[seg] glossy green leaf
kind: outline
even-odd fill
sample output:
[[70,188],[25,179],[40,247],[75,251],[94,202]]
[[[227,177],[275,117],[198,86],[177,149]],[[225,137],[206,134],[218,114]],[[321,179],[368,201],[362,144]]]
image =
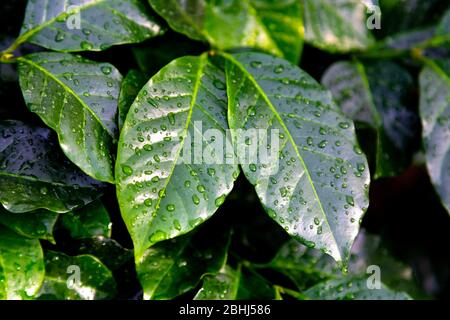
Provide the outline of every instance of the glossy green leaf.
[[[370,180],[366,158],[358,147],[352,122],[346,118],[332,100],[331,94],[308,75],[297,67],[281,59],[262,54],[251,53],[232,55],[224,54],[226,61],[226,70],[229,105],[228,116],[234,144],[239,146],[237,153],[245,175],[255,187],[258,195],[270,216],[282,226],[290,234],[312,247],[324,250],[338,261],[347,261],[352,243],[358,232],[360,220],[368,205],[368,185]],[[280,151],[268,156],[266,160],[248,164],[249,160],[245,158],[245,145],[254,143],[262,150],[267,149],[267,137],[271,137],[271,149],[275,149],[276,141]],[[261,130],[266,134],[256,137],[255,142],[249,141],[243,136],[247,130],[255,128]]]
[[153,8],[167,21],[171,28],[190,37],[190,38],[209,42],[212,46],[221,49],[229,49],[243,47],[259,48],[276,55],[284,57],[295,63],[299,60],[302,47],[303,29],[301,18],[301,6],[299,1],[293,0],[283,0],[279,1],[269,0],[246,0],[214,1],[198,0],[190,1],[172,0],[168,1],[158,0],[148,0]]
[[1,121],[0,126],[0,201],[8,211],[17,212],[24,212],[43,208],[56,212],[66,212],[91,202],[100,196],[102,185],[85,175],[66,159],[60,150],[55,138],[49,129],[30,126],[18,121]]
[[305,32],[305,41],[320,49],[332,52],[344,52],[367,49],[374,42],[366,24],[366,13],[367,9],[362,0],[301,0],[304,7],[303,12],[303,16]]
[[0,205],[0,223],[19,234],[26,237],[47,240],[52,243],[56,243],[53,237],[53,229],[58,217],[58,214],[47,210],[38,210],[21,214],[16,213],[12,213],[4,209]]
[[60,144],[67,157],[89,175],[100,181],[113,182],[114,178],[112,170],[113,158],[112,146],[118,133],[116,121],[117,111],[117,102],[122,78],[119,72],[110,64],[94,62],[75,55],[60,53],[37,53],[18,58],[19,66],[19,79],[23,95],[29,109],[39,115],[46,124],[57,132]]
[[139,258],[145,250],[154,243],[186,233],[211,216],[223,202],[230,191],[238,174],[237,166],[226,162],[228,140],[223,142],[227,128],[226,115],[226,98],[224,73],[210,63],[206,55],[198,57],[185,57],[175,60],[164,68],[145,85],[131,107],[120,136],[116,166],[116,181],[117,193],[122,215],[133,240],[136,258]]
[[433,61],[427,60],[426,66],[420,76],[420,111],[423,130],[422,134],[426,157],[428,171],[437,192],[441,198],[443,204],[450,214],[450,59]]
[[24,299],[30,299],[36,294],[40,287],[44,278],[44,264],[43,255],[39,240],[26,238],[19,235],[0,225],[0,299],[9,299],[13,300]]
[[101,236],[109,238],[111,235],[111,221],[108,213],[102,203],[98,200],[80,209],[69,212],[61,216],[61,223],[65,228],[69,230],[71,237],[75,239],[84,238],[88,238],[97,236]]
[[144,291],[144,299],[171,299],[184,293],[194,288],[205,274],[217,274],[225,265],[230,238],[229,231],[203,227],[199,231],[195,231],[177,238],[161,242],[150,248],[136,261],[136,267],[139,279]]
[[311,299],[330,300],[407,300],[411,299],[405,292],[394,292],[383,284],[381,284],[381,289],[369,289],[366,278],[351,277],[347,277],[342,279],[330,280],[319,284],[305,291],[304,294]]
[[91,50],[104,50],[112,45],[141,42],[149,38],[162,34],[164,30],[142,2],[138,0],[57,0],[50,1],[43,0],[28,1],[23,25],[18,40],[19,44],[26,41],[54,50],[69,52]]
[[59,252],[49,251],[45,251],[45,279],[39,294],[38,298],[42,300],[64,300],[81,300],[108,299],[113,298],[116,292],[116,285],[112,273],[96,257],[89,255],[69,256]]
[[121,130],[125,121],[128,112],[131,105],[138,94],[140,90],[147,81],[145,77],[142,73],[134,69],[129,71],[121,83],[121,87],[118,102],[118,122],[119,130]]
[[201,288],[196,295],[194,299],[197,300],[232,300],[236,299],[238,291],[240,278],[240,272],[233,269],[227,265],[216,275],[206,275],[203,279],[203,283]]
[[396,64],[388,61],[367,63],[342,61],[334,64],[323,74],[322,83],[331,90],[336,101],[345,114],[354,120],[370,126],[377,131],[375,170],[373,177],[377,178],[398,175],[410,164],[412,144],[418,131],[419,121],[418,116],[410,109],[410,97],[413,91],[413,80],[408,71]]

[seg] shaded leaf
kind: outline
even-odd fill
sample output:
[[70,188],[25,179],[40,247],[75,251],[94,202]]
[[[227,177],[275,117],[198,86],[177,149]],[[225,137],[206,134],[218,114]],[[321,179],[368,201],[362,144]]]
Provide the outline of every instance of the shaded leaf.
[[121,130],[125,121],[128,112],[131,105],[141,89],[147,80],[143,74],[136,70],[130,70],[122,81],[121,86],[118,102],[118,124],[119,130]]
[[101,195],[100,189],[102,185],[82,173],[70,162],[64,156],[60,150],[55,138],[49,129],[30,126],[18,121],[1,121],[0,126],[0,178],[0,201],[7,210],[14,212],[24,212],[43,208],[56,212],[66,212],[93,201]]
[[40,287],[44,278],[44,264],[43,255],[39,240],[26,238],[19,235],[0,225],[0,299],[8,299],[12,300],[29,299],[36,294]]
[[148,0],[152,6],[168,23],[173,29],[186,35],[195,40],[207,41],[214,47],[221,49],[229,49],[243,47],[259,48],[297,63],[302,49],[303,29],[301,18],[301,6],[299,1],[291,0],[274,1],[270,0],[247,0],[243,1],[235,0],[215,2],[203,0],[196,0],[187,2],[179,0],[164,1],[160,0]]
[[377,131],[376,146],[376,168],[374,174],[374,178],[399,175],[410,163],[413,143],[419,127],[419,117],[409,108],[410,98],[413,88],[413,80],[408,71],[396,64],[388,61],[367,63],[342,61],[334,64],[325,72],[321,82],[331,90],[338,104],[345,114],[354,120],[370,126]]
[[201,278],[206,274],[216,274],[222,269],[225,264],[230,237],[229,232],[222,229],[202,227],[198,232],[195,231],[179,237],[159,243],[145,251],[141,258],[136,260],[136,266],[139,279],[144,291],[144,299],[171,299],[192,289],[199,283]]
[[331,280],[321,283],[305,291],[304,294],[311,299],[330,300],[409,300],[411,299],[405,292],[395,292],[391,290],[382,283],[380,289],[369,289],[367,283],[367,278],[347,277],[346,278]]
[[111,221],[109,215],[101,201],[98,200],[80,209],[69,212],[61,216],[61,223],[65,228],[69,230],[71,237],[75,239],[86,238],[97,236],[110,237],[111,235]]
[[[331,94],[308,75],[297,67],[281,59],[262,54],[251,53],[225,55],[229,105],[229,121],[234,143],[238,148],[237,153],[245,175],[255,187],[258,195],[270,216],[282,226],[290,234],[312,247],[324,250],[338,261],[347,261],[352,243],[358,232],[360,220],[368,205],[368,184],[370,179],[365,158],[357,144],[353,125],[340,111],[331,99]],[[246,159],[246,150],[253,142],[262,156],[269,142],[271,146],[271,154],[251,163],[251,159]],[[248,141],[245,136],[248,129],[257,129],[264,131],[252,141]],[[277,145],[281,151],[275,150]]]
[[198,57],[185,57],[175,60],[165,67],[145,85],[132,105],[120,137],[116,167],[117,193],[122,215],[134,243],[135,255],[138,259],[146,248],[157,242],[186,233],[211,216],[223,202],[230,191],[238,174],[238,166],[225,163],[227,141],[223,141],[227,127],[226,116],[226,97],[224,73],[209,62],[206,55]]
[[37,53],[18,58],[19,66],[19,79],[23,95],[29,109],[39,115],[46,124],[57,132],[60,144],[67,157],[89,175],[100,181],[113,182],[114,180],[112,169],[113,158],[112,145],[115,141],[118,132],[116,123],[117,109],[117,102],[122,78],[118,71],[110,64],[94,62],[75,55],[60,53]]
[[450,214],[450,60],[426,60],[426,65],[420,75],[420,111],[423,129],[422,136],[426,155],[427,167],[433,184],[445,207]]
[[116,285],[111,272],[95,257],[90,255],[68,256],[59,252],[45,251],[45,279],[39,294],[38,299],[45,300],[64,300],[88,300],[113,298],[116,292]]
[[55,0],[51,1],[43,0],[28,1],[24,22],[17,42],[28,41],[46,48],[61,51],[67,51],[104,50],[112,45],[141,42],[149,38],[162,34],[164,30],[142,2],[138,0]]
[[1,207],[0,208],[0,223],[19,234],[26,237],[31,238],[43,239],[55,243],[53,236],[53,229],[59,214],[45,210],[38,210],[21,214],[9,212]]
[[226,265],[218,274],[214,275],[204,275],[203,282],[202,286],[196,295],[194,299],[197,300],[232,300],[236,299],[239,286],[240,276],[241,276],[240,271],[233,270],[230,266]]
[[332,52],[344,52],[367,49],[374,42],[366,25],[366,7],[362,1],[358,0],[301,0],[304,6],[303,15],[305,34],[305,41],[320,49]]

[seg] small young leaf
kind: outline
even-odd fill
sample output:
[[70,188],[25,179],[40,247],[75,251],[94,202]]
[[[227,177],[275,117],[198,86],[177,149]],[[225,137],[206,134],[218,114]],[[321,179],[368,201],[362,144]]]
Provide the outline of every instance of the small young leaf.
[[[238,147],[237,153],[245,175],[255,187],[259,198],[271,217],[281,225],[291,235],[301,240],[309,246],[324,250],[338,261],[347,261],[352,243],[358,232],[360,219],[368,206],[368,186],[370,179],[367,162],[357,143],[353,123],[344,116],[332,100],[331,95],[313,79],[297,67],[281,59],[258,53],[243,53],[233,55],[223,54],[226,60],[226,70],[229,105],[228,116],[234,144]],[[257,163],[249,163],[245,144],[260,146],[260,152],[266,149],[269,142],[272,154]],[[266,134],[256,136],[254,142],[248,141],[244,136],[249,129],[258,129]]]
[[441,198],[443,205],[450,214],[450,59],[432,61],[427,59],[427,64],[421,73],[420,78],[420,111],[422,122],[423,131],[422,135],[426,156],[428,171],[437,192]]
[[80,172],[74,165],[65,158],[59,147],[53,134],[49,129],[29,126],[19,121],[1,121],[0,126],[0,178],[0,201],[8,211],[17,212],[25,212],[40,209],[45,209],[57,212],[66,212],[91,202],[101,195],[101,184]]
[[37,53],[18,58],[19,66],[19,80],[23,95],[29,109],[39,115],[46,124],[57,132],[60,144],[67,157],[89,175],[100,181],[114,182],[112,166],[113,164],[112,147],[118,133],[116,121],[117,111],[117,102],[122,78],[119,72],[110,64],[94,62],[75,55],[60,53]]
[[344,52],[367,49],[374,42],[369,32],[366,22],[366,7],[361,0],[301,0],[304,6],[303,13],[304,17],[305,41],[318,48],[332,52]]
[[239,286],[240,276],[241,276],[240,271],[236,271],[229,266],[227,264],[218,274],[214,275],[205,275],[203,279],[203,283],[201,288],[196,295],[194,299],[197,300],[235,300],[237,296]]
[[413,91],[413,80],[408,71],[396,64],[388,61],[367,63],[342,61],[334,64],[323,75],[322,82],[332,93],[338,104],[346,115],[356,121],[361,122],[375,129],[377,133],[376,150],[376,169],[374,173],[375,178],[394,176],[399,174],[410,164],[412,144],[419,130],[419,118],[409,107],[409,98]]
[[125,121],[128,112],[131,105],[138,94],[140,90],[147,80],[143,74],[136,70],[130,70],[125,77],[122,82],[118,102],[118,123],[119,131],[121,130]]
[[227,163],[225,158],[229,152],[226,133],[226,95],[224,73],[208,61],[206,54],[199,57],[185,57],[175,60],[165,67],[145,85],[131,107],[120,136],[116,166],[116,181],[117,193],[122,215],[133,240],[137,259],[150,246],[154,243],[186,233],[211,216],[223,202],[226,196],[231,190],[239,170],[237,165]]
[[30,42],[52,50],[70,52],[92,50],[97,51],[106,49],[112,45],[141,42],[149,38],[162,34],[164,30],[150,12],[147,7],[138,0],[55,0],[51,1],[43,0],[28,1],[24,21],[18,42]]
[[136,261],[136,266],[140,282],[144,290],[144,299],[171,299],[192,289],[198,284],[202,276],[206,274],[217,274],[223,267],[226,260],[228,247],[230,239],[229,235],[229,231],[206,228],[205,227],[197,231],[167,241],[161,242],[150,248]]
[[164,18],[173,29],[186,35],[193,39],[207,41],[214,47],[221,49],[229,49],[243,47],[259,48],[297,63],[302,49],[303,29],[301,18],[301,6],[299,1],[293,0],[274,1],[270,0],[237,0],[214,2],[203,0],[196,0],[187,2],[179,0],[166,1],[162,0],[148,0],[153,8]]
[[44,282],[38,296],[39,300],[90,300],[109,299],[113,298],[116,292],[116,284],[111,271],[102,264],[102,262],[92,255],[69,256],[62,253],[49,250],[45,252],[45,277]]
[[19,234],[20,235],[30,238],[42,239],[50,241],[51,243],[55,243],[53,236],[53,229],[58,217],[58,214],[47,210],[38,210],[21,214],[8,212],[0,206],[0,223]]
[[5,300],[31,299],[37,293],[44,279],[44,262],[42,249],[38,240],[25,238],[0,225],[0,299]]
[[108,238],[111,236],[111,223],[109,215],[105,208],[99,200],[98,200],[80,209],[69,212],[61,216],[61,222],[64,227],[69,230],[71,237],[75,239],[95,237],[96,236],[102,236]]

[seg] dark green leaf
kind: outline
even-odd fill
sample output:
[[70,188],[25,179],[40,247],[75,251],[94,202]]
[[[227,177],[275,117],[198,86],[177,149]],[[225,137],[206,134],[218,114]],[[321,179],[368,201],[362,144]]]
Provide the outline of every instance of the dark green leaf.
[[214,275],[205,275],[203,279],[203,283],[201,288],[196,295],[194,299],[197,300],[232,300],[236,299],[239,285],[240,277],[241,276],[240,271],[233,270],[230,266],[226,265],[218,274]]
[[450,59],[432,61],[427,59],[427,64],[420,76],[420,88],[421,92],[420,105],[420,112],[422,121],[423,133],[422,133],[428,169],[429,174],[437,192],[440,196],[443,204],[450,214]]
[[301,52],[303,36],[303,28],[301,18],[301,6],[299,1],[293,0],[283,0],[279,1],[267,0],[235,0],[214,2],[203,0],[195,0],[186,2],[181,0],[148,0],[152,6],[169,24],[173,29],[186,35],[193,39],[207,41],[214,47],[221,49],[229,49],[241,47],[259,48],[297,63]]
[[122,82],[118,102],[118,124],[119,130],[121,130],[125,121],[128,112],[131,105],[138,94],[140,90],[147,80],[143,74],[136,70],[130,70],[125,77]]
[[59,214],[45,210],[38,210],[22,214],[8,212],[0,206],[0,223],[19,234],[26,237],[31,238],[43,239],[55,243],[53,236],[53,229]]
[[29,299],[37,293],[44,279],[44,264],[43,255],[39,240],[35,239],[29,239],[21,236],[11,231],[4,227],[0,226],[0,300],[9,299],[13,300],[22,299]]
[[231,190],[238,173],[237,165],[226,163],[224,157],[228,151],[228,140],[223,142],[227,128],[225,79],[223,72],[210,63],[206,55],[198,57],[185,57],[175,60],[163,69],[144,86],[130,109],[120,137],[116,167],[116,184],[118,198],[123,218],[134,242],[135,255],[138,259],[145,250],[154,243],[186,233],[211,216],[223,202],[226,196]]
[[304,7],[304,14],[305,41],[312,45],[324,50],[334,52],[345,52],[365,49],[373,44],[373,40],[366,25],[366,7],[362,0],[301,0]]
[[141,258],[136,260],[136,266],[139,279],[144,291],[144,299],[171,299],[192,289],[199,283],[201,278],[206,274],[217,274],[225,265],[230,237],[229,232],[222,229],[208,228],[204,227],[197,231],[179,237],[159,243],[145,251]]
[[[238,147],[237,153],[244,172],[251,183],[255,185],[259,198],[271,217],[281,225],[290,234],[312,247],[324,250],[338,261],[347,261],[352,243],[358,232],[360,220],[368,205],[368,185],[370,180],[366,159],[358,147],[352,122],[346,118],[332,100],[331,95],[313,79],[297,67],[281,59],[262,54],[250,53],[232,55],[225,55],[229,105],[229,123],[232,131],[233,141]],[[256,145],[266,150],[267,138],[271,137],[271,155],[252,163],[245,158],[246,150],[253,142],[245,139],[245,131],[258,128],[266,134],[255,137]],[[280,151],[276,150],[277,141]]]
[[102,236],[108,238],[111,236],[111,223],[109,215],[102,203],[100,201],[96,201],[82,208],[65,214],[61,216],[61,222],[63,226],[69,230],[71,237],[75,239],[84,238],[88,238],[96,236]]
[[102,193],[98,190],[102,185],[85,175],[66,159],[60,150],[52,133],[49,129],[29,126],[17,121],[1,121],[0,126],[0,201],[7,210],[14,212],[25,212],[42,208],[56,212],[65,212],[93,201]]
[[264,300],[275,299],[275,290],[272,284],[262,277],[257,273],[251,270],[246,268],[242,268],[237,296],[236,299],[241,300]]
[[114,180],[112,169],[113,158],[112,153],[112,144],[116,141],[117,131],[116,117],[117,113],[117,102],[122,78],[119,72],[111,64],[94,62],[75,55],[60,53],[36,53],[19,58],[19,79],[23,95],[29,109],[39,115],[46,124],[57,132],[60,144],[67,157],[89,175],[100,181],[113,182]]
[[143,3],[138,0],[69,0],[55,0],[50,2],[46,0],[34,0],[28,2],[24,21],[18,42],[23,42],[27,41],[47,48],[59,51],[66,51],[103,50],[113,45],[129,43],[136,43],[163,33],[164,31]]
[[394,176],[401,173],[410,163],[412,144],[418,130],[419,121],[417,115],[409,108],[409,99],[413,90],[413,80],[408,71],[396,64],[388,61],[367,63],[357,62],[339,62],[334,64],[327,70],[322,79],[322,83],[331,90],[338,104],[346,115],[356,121],[366,124],[375,129],[377,133],[376,150],[376,169],[374,173],[375,178]]
[[38,298],[42,300],[54,299],[81,300],[106,299],[113,298],[116,292],[116,285],[111,272],[95,257],[90,255],[68,256],[59,252],[45,251],[45,279],[39,294]]
[[312,299],[329,300],[407,300],[411,299],[405,292],[394,292],[382,284],[380,289],[369,289],[368,287],[366,278],[351,277],[346,277],[346,278],[331,280],[321,283],[311,288],[304,292],[305,295]]

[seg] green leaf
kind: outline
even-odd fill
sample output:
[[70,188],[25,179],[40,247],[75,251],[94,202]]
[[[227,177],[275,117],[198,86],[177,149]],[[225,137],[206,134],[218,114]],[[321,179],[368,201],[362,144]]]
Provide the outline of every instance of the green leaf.
[[28,239],[17,234],[4,227],[0,226],[0,300],[9,299],[13,300],[22,299],[29,299],[36,294],[40,287],[44,278],[44,268],[43,253],[38,239]]
[[[359,222],[368,205],[368,185],[370,180],[366,158],[358,147],[352,122],[345,118],[333,101],[330,93],[299,68],[281,59],[262,54],[251,53],[225,55],[229,105],[228,116],[234,144],[239,147],[237,153],[245,175],[255,187],[258,195],[267,212],[276,221],[290,234],[308,245],[325,251],[338,261],[344,261],[348,258],[351,246],[359,230]],[[268,137],[271,137],[271,155],[253,162],[245,158],[247,146],[255,143],[260,153],[267,148]],[[254,142],[247,140],[245,136],[250,129],[260,129],[264,134],[254,138]]]
[[56,212],[66,212],[91,202],[101,195],[100,189],[102,185],[85,175],[66,159],[60,150],[55,138],[49,129],[30,126],[18,121],[0,121],[0,128],[0,188],[0,201],[8,211],[17,212],[24,212],[39,209],[45,209]]
[[91,50],[104,50],[113,45],[141,42],[149,38],[162,34],[164,30],[142,2],[138,0],[55,0],[51,2],[44,0],[28,1],[24,22],[17,42],[21,43],[27,41],[53,50],[69,52]]
[[196,295],[194,299],[197,300],[233,300],[237,298],[237,295],[239,286],[240,276],[241,276],[240,271],[233,270],[230,266],[226,265],[218,274],[214,275],[205,275],[202,286]]
[[272,300],[276,298],[275,294],[275,289],[272,284],[267,281],[267,280],[257,273],[250,269],[242,268],[241,278],[240,279],[239,288],[236,299],[241,300]]
[[366,49],[374,43],[373,39],[366,25],[366,7],[361,0],[301,0],[303,5],[303,16],[305,32],[305,41],[316,47],[326,51],[335,52],[345,52]]
[[39,294],[38,299],[45,300],[60,300],[64,299],[71,300],[80,300],[109,299],[113,298],[116,292],[116,285],[112,273],[96,257],[89,255],[69,256],[59,252],[49,251],[45,251],[45,279]]
[[321,283],[305,291],[304,294],[311,299],[330,300],[409,300],[411,299],[405,292],[394,292],[383,284],[381,284],[381,289],[369,289],[368,287],[366,278],[352,277],[346,277],[346,278],[331,280]]
[[164,1],[160,0],[148,0],[152,6],[168,23],[172,29],[186,35],[192,39],[206,41],[218,49],[230,49],[244,47],[259,48],[297,63],[302,49],[303,29],[301,18],[301,6],[299,1],[293,0],[283,0],[279,1],[267,0],[244,0],[216,1],[196,0],[187,2],[179,0]]
[[100,181],[114,182],[112,169],[113,157],[112,147],[118,133],[116,121],[117,111],[117,102],[122,78],[119,72],[111,64],[94,62],[75,55],[60,53],[37,53],[18,58],[19,66],[19,80],[23,95],[29,109],[39,115],[46,124],[57,132],[60,144],[67,157],[89,175]]
[[450,59],[445,60],[426,60],[426,65],[420,75],[420,111],[423,129],[422,136],[426,155],[427,167],[433,184],[445,207],[450,214]]
[[8,212],[0,206],[0,223],[19,234],[26,237],[47,240],[54,244],[55,242],[53,235],[53,229],[58,217],[58,214],[47,210],[38,210],[22,214]]
[[227,164],[223,156],[227,154],[227,141],[223,141],[228,126],[226,120],[226,95],[224,74],[208,60],[206,54],[199,57],[185,57],[175,60],[165,67],[144,86],[130,109],[120,137],[116,167],[116,181],[117,193],[122,215],[133,240],[136,258],[140,257],[145,250],[154,243],[186,233],[211,216],[223,202],[230,191],[238,174],[238,167],[233,164]]
[[130,70],[127,74],[123,80],[121,84],[120,94],[118,100],[118,124],[119,130],[121,130],[125,121],[128,112],[131,105],[138,94],[140,90],[147,80],[143,74],[136,70]]
[[418,116],[409,108],[410,98],[414,89],[413,80],[408,71],[396,64],[388,61],[367,63],[342,61],[334,64],[323,74],[322,83],[333,92],[333,96],[344,113],[355,121],[362,122],[376,130],[377,136],[375,145],[376,167],[374,174],[375,178],[385,177],[398,175],[410,164],[414,140],[418,131],[419,123]]
[[102,236],[108,238],[111,236],[111,221],[109,215],[101,201],[98,200],[82,208],[65,214],[61,216],[61,223],[65,228],[69,230],[71,237],[75,239],[95,237],[96,236]]
[[161,242],[150,248],[136,261],[136,268],[140,282],[144,291],[144,299],[171,299],[184,293],[194,288],[205,274],[217,274],[225,265],[230,238],[230,234],[229,230],[226,231],[221,228],[210,228],[211,224],[203,227],[198,231],[195,231],[177,238]]

